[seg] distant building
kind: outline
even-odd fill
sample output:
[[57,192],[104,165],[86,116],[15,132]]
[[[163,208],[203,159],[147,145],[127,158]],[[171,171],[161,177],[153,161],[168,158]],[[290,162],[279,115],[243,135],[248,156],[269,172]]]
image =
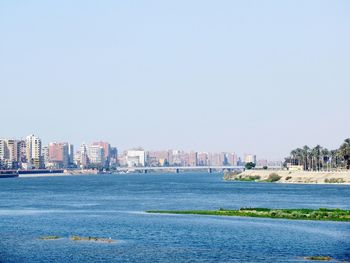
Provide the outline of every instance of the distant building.
[[43,168],[43,164],[42,151],[41,153],[42,148],[42,144],[41,139],[37,137],[32,134],[26,137],[26,151],[27,167],[28,169],[33,168],[38,169]]
[[70,167],[74,166],[74,145],[72,144],[68,144],[68,167]]
[[198,156],[197,152],[192,151],[189,153],[188,164],[190,166],[197,166],[198,160]]
[[98,146],[103,148],[104,154],[104,161],[103,166],[105,167],[109,167],[110,161],[110,157],[111,147],[109,143],[107,142],[99,141],[101,142],[94,142],[93,141],[92,146]]
[[133,150],[128,150],[126,156],[126,162],[128,167],[145,166],[145,151],[141,149],[137,149]]
[[110,150],[110,165],[113,169],[114,168],[118,166],[118,149],[115,147],[111,147]]
[[79,154],[80,152],[80,157],[76,157],[76,165],[82,169],[83,169],[87,168],[89,164],[89,160],[87,146],[83,143],[80,148]]
[[256,165],[258,166],[265,167],[263,166],[268,166],[268,160],[264,159],[260,159],[259,161],[258,159]]
[[209,160],[208,165],[213,166],[222,166],[224,162],[223,157],[225,156],[219,153],[210,153],[209,156]]
[[228,165],[236,166],[238,163],[238,159],[237,154],[233,153],[227,153],[227,156],[226,154]]
[[199,152],[197,155],[197,160],[198,166],[207,166],[208,164],[209,159],[208,157],[208,153],[204,152]]
[[88,157],[90,165],[100,166],[101,168],[104,167],[105,163],[105,156],[104,149],[102,146],[96,145],[90,145],[88,149]]
[[3,168],[10,169],[16,169],[20,168],[21,164],[21,145],[19,140],[11,139],[0,139],[0,159],[2,163]]
[[69,151],[69,144],[67,143],[61,143],[53,142],[55,143],[50,143],[48,147],[48,161],[49,167],[56,168],[68,168],[70,160]]
[[249,162],[256,164],[257,164],[257,162],[256,155],[250,154],[245,154],[244,157],[244,163],[251,163]]

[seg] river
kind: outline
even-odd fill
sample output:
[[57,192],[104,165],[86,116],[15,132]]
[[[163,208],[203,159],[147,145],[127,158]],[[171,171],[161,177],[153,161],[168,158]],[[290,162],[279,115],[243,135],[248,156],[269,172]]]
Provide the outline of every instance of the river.
[[[303,221],[276,219],[181,215],[147,214],[143,211],[154,209],[209,209],[251,207],[286,208],[317,208],[324,207],[350,209],[350,185],[303,185],[244,182],[226,182],[222,180],[222,174],[188,173],[179,174],[140,174],[21,178],[0,179],[0,262],[171,262],[306,262],[303,256],[325,255],[330,256],[340,262],[350,260],[350,223],[338,222]],[[75,242],[68,239],[71,235],[109,237],[119,242],[109,244],[86,242]],[[64,238],[58,240],[40,241],[40,236],[56,235]]]

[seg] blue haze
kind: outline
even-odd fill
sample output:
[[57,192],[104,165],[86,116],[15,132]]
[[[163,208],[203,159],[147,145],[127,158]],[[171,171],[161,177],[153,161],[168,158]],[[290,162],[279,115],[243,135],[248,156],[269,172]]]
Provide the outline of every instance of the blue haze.
[[329,1],[201,1],[17,1],[0,1],[0,89],[1,137],[22,137],[34,132],[45,141],[69,141],[75,144],[101,139],[109,141],[123,149],[135,146],[142,146],[148,149],[182,148],[186,150],[253,152],[260,157],[281,158],[292,148],[306,144],[313,145],[319,143],[333,149],[349,136],[350,88],[350,2],[345,0]]

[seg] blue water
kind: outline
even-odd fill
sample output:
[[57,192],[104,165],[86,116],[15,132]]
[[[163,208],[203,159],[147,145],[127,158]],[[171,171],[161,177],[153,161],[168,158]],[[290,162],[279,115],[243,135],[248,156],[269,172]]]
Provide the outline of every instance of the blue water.
[[[302,256],[319,255],[327,255],[335,258],[338,262],[350,260],[350,223],[338,222],[301,221],[273,219],[206,216],[192,215],[168,215],[146,214],[144,210],[155,209],[207,209],[251,207],[292,208],[304,207],[308,208],[331,207],[350,209],[350,186],[338,185],[301,185],[237,182],[224,182],[220,174],[187,173],[183,174],[149,174],[30,178],[0,179],[0,262],[244,262],[305,262]],[[110,237],[120,242],[110,244],[69,241],[71,235]],[[58,240],[44,241],[37,238],[48,235],[57,235],[65,238]]]

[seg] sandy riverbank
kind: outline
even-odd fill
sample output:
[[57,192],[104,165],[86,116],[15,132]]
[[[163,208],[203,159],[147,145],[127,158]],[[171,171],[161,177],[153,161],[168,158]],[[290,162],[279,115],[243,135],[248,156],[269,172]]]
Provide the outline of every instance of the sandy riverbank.
[[[261,178],[258,180],[268,180],[269,176],[273,173],[277,174],[282,178],[276,183],[290,183],[313,184],[323,184],[333,182],[341,182],[341,184],[350,184],[350,171],[328,172],[316,172],[298,171],[276,170],[247,170],[237,175],[243,177],[247,179],[251,177],[255,177],[259,176]],[[234,180],[238,176],[231,174],[225,174],[225,180]]]

